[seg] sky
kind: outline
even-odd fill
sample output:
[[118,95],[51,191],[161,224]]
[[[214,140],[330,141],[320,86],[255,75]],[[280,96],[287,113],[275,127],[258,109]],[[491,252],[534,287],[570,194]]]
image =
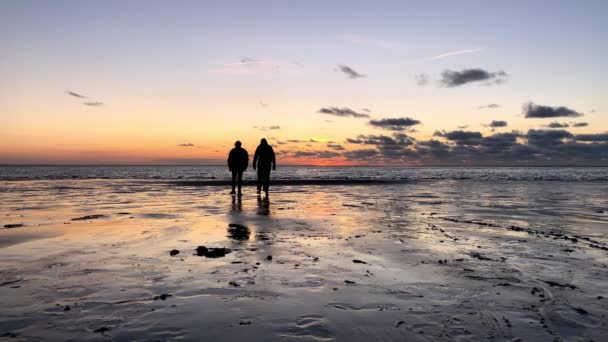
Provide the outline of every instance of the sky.
[[278,164],[346,165],[608,165],[608,33],[608,2],[602,1],[114,1],[19,1],[0,1],[0,164],[223,164],[236,139],[252,153],[261,138],[267,138],[277,153]]

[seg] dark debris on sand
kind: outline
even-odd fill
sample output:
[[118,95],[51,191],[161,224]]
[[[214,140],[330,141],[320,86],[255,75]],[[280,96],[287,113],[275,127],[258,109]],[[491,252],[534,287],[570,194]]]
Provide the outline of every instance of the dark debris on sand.
[[105,218],[106,216],[107,215],[99,214],[94,214],[92,215],[86,215],[81,217],[73,218],[72,221],[78,221],[91,220]]
[[240,241],[248,240],[250,236],[251,233],[249,228],[243,225],[234,223],[230,223],[229,225],[228,232],[228,237],[235,240]]
[[216,248],[208,248],[204,246],[198,246],[195,251],[197,256],[203,256],[209,258],[216,258],[223,257],[231,252],[231,250],[227,248],[222,247]]
[[172,296],[171,294],[160,294],[162,295],[155,296],[154,295],[153,300],[160,300],[164,301],[168,298]]
[[18,228],[24,227],[26,225],[22,224],[5,224],[3,227],[7,229]]
[[368,263],[358,259],[356,259],[352,260],[353,263],[360,264],[364,264],[369,265]]
[[105,332],[110,331],[110,328],[104,326],[94,330],[93,332],[104,334]]
[[179,250],[175,249],[174,249],[169,252],[170,256],[174,256],[179,254],[180,252]]

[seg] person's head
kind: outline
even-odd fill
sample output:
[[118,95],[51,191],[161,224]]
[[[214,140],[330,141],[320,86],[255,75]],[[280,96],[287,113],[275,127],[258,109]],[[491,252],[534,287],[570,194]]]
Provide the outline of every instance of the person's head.
[[236,146],[234,147],[240,148],[242,144],[241,143],[241,142],[237,140],[234,144]]
[[262,138],[260,142],[260,146],[261,145],[265,146],[268,145],[268,143],[266,139],[264,138]]

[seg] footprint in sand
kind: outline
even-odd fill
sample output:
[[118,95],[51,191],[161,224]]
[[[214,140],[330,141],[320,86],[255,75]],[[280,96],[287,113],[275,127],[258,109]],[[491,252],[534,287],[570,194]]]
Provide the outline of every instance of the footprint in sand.
[[302,316],[294,323],[289,327],[286,333],[282,334],[282,337],[303,339],[302,338],[320,341],[328,341],[333,340],[333,335],[325,325],[325,320],[323,316],[317,315],[308,315],[306,316]]

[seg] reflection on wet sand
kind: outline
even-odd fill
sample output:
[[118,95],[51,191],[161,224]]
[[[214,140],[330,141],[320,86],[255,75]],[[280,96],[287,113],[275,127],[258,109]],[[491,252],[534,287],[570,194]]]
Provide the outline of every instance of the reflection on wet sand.
[[270,211],[270,200],[268,195],[267,195],[263,197],[259,195],[257,197],[257,204],[258,212],[257,210],[258,215],[268,216],[271,214]]
[[[273,192],[273,201],[246,195],[241,198],[226,196],[224,188],[194,188],[120,184],[121,195],[110,181],[65,188],[50,204],[44,188],[26,193],[0,193],[2,225],[23,224],[15,229],[0,229],[0,311],[0,334],[31,340],[75,340],[109,338],[120,340],[196,340],[200,339],[253,340],[306,339],[317,340],[547,340],[576,338],[600,341],[605,334],[606,297],[607,233],[608,216],[597,207],[608,207],[608,184],[571,182],[551,189],[545,183],[525,183],[441,182],[368,187],[303,187]],[[15,186],[35,186],[25,182]]]

